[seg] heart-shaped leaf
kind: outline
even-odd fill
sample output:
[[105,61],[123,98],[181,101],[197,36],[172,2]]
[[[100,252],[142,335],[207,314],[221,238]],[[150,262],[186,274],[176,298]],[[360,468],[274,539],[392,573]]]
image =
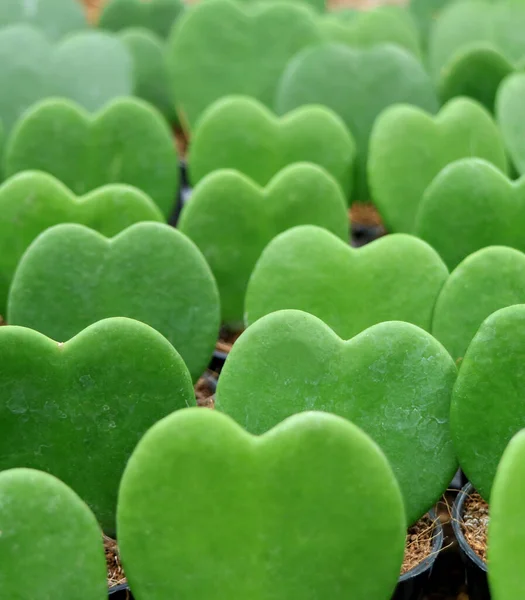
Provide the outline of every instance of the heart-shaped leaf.
[[410,12],[414,17],[419,27],[424,47],[426,48],[428,41],[428,37],[434,22],[445,7],[452,2],[457,0],[409,0],[409,8]]
[[525,480],[525,430],[514,436],[505,450],[498,467],[490,498],[490,517],[488,535],[488,559],[490,566],[488,573],[489,577],[491,596],[494,600],[514,600],[525,596],[525,583],[522,576],[525,560],[523,541],[525,537],[525,494],[523,484]]
[[110,240],[82,225],[70,224],[58,225],[47,230],[32,243],[20,261],[9,293],[7,318],[9,324],[30,327],[60,341],[69,339],[91,324],[106,317],[126,316],[147,323],[164,335],[177,349],[195,380],[202,374],[211,357],[219,329],[220,313],[218,290],[209,267],[197,247],[184,235],[167,225],[156,223],[140,223],[130,227]]
[[384,109],[392,104],[406,102],[432,112],[438,111],[438,104],[431,80],[418,60],[408,52],[394,45],[381,45],[368,49],[350,48],[341,44],[325,44],[300,52],[289,64],[280,81],[275,104],[277,114],[283,114],[305,104],[319,104],[327,106],[340,115],[355,137],[358,149],[355,198],[359,200],[369,199],[366,175],[369,136],[376,118]]
[[424,242],[414,237],[401,234],[387,236],[359,249],[354,249],[323,228],[305,225],[291,229],[274,238],[263,252],[253,271],[246,294],[245,313],[248,324],[273,311],[289,308],[303,310],[315,315],[326,323],[342,338],[348,339],[374,324],[391,320],[407,321],[429,331],[436,298],[448,275],[446,267],[434,250]]
[[51,176],[40,172],[23,172],[6,181],[0,188],[0,213],[3,217],[0,221],[0,314],[5,315],[8,291],[11,280],[21,256],[30,244],[41,232],[54,225],[61,223],[76,222],[92,228],[109,237],[115,235],[130,225],[142,221],[163,221],[162,215],[151,199],[138,190],[124,185],[109,185],[98,189],[84,197],[78,198],[60,182]]
[[513,163],[520,174],[525,174],[525,125],[524,123],[525,111],[522,100],[525,92],[525,74],[514,74],[505,79],[498,92],[496,104],[496,116],[506,145]]
[[77,102],[88,110],[97,110],[113,98],[131,95],[133,90],[132,63],[129,53],[123,43],[117,37],[101,32],[84,32],[70,36],[55,47],[45,37],[43,33],[28,25],[15,25],[0,30],[0,78],[2,85],[0,96],[0,117],[8,133],[18,118],[35,103],[50,96],[61,96]]
[[340,339],[330,328],[313,316],[303,312],[287,310],[276,312],[261,319],[246,330],[235,343],[222,370],[217,389],[216,408],[228,414],[249,431],[256,434],[266,431],[290,415],[307,410],[319,410],[334,413],[353,421],[376,441],[389,459],[403,492],[408,521],[415,522],[435,503],[448,486],[457,466],[449,428],[450,399],[456,375],[454,362],[443,347],[426,332],[408,323],[392,322],[378,324],[347,342]]
[[169,56],[179,115],[183,124],[192,129],[205,109],[222,97],[233,94],[242,94],[253,97],[268,107],[272,108],[278,81],[289,60],[301,49],[321,41],[322,35],[315,13],[306,6],[291,2],[262,2],[244,5],[230,0],[210,0],[192,6],[174,27],[169,43]]
[[147,30],[137,28],[124,30],[120,36],[121,41],[125,44],[133,60],[134,88],[134,95],[148,102],[157,108],[169,122],[176,123],[177,119],[175,108],[175,102],[172,94],[170,77],[166,60],[163,40]]
[[102,600],[107,599],[106,566],[101,532],[95,518],[88,508],[75,493],[52,475],[29,469],[13,469],[0,473],[0,586],[3,598],[9,599]]
[[166,38],[170,32],[174,23],[184,10],[184,3],[180,0],[129,0],[110,0],[103,5],[98,25],[100,28],[116,32],[129,28],[138,27],[148,29],[162,38]]
[[416,217],[423,194],[432,181],[447,164],[464,157],[475,156],[487,159],[503,170],[508,168],[504,144],[497,126],[486,109],[474,101],[466,98],[459,98],[451,101],[442,108],[438,115],[434,117],[415,107],[404,105],[391,107],[378,118],[371,135],[368,168],[369,181],[373,199],[381,214],[383,221],[391,231],[410,233],[414,231]]
[[449,268],[453,269],[469,255],[482,248],[493,245],[506,245],[525,252],[525,240],[523,234],[525,223],[525,179],[510,181],[507,176],[485,160],[473,158],[467,158],[452,163],[443,169],[426,190],[420,203],[415,223],[414,233],[429,243],[440,255]]
[[414,21],[406,16],[399,7],[387,6],[381,6],[371,10],[357,12],[351,18],[347,17],[345,12],[341,17],[341,11],[331,12],[321,21],[321,27],[330,41],[344,43],[354,47],[367,48],[378,44],[391,43],[400,46],[420,59],[421,53],[418,32]]
[[290,165],[273,178],[266,189],[261,189],[249,179],[236,171],[228,170],[216,171],[208,176],[195,188],[190,202],[184,207],[179,224],[180,230],[196,243],[209,263],[219,286],[223,322],[235,326],[243,322],[244,299],[249,278],[256,262],[267,244],[278,234],[292,227],[303,224],[311,224],[326,228],[347,243],[349,235],[349,228],[346,199],[336,181],[322,169],[312,164],[304,163]]
[[2,369],[0,376],[0,470],[16,467],[31,467],[52,473],[74,489],[91,507],[108,535],[114,532],[115,507],[119,480],[133,447],[150,426],[173,411],[195,403],[190,375],[180,356],[162,336],[147,325],[129,319],[113,318],[96,323],[65,344],[56,342],[30,329],[8,326],[0,328],[0,354]]
[[120,488],[117,514],[120,552],[133,591],[140,598],[206,598],[214,600],[317,598],[346,599],[350,589],[353,597],[377,600],[389,600],[398,578],[403,553],[405,520],[399,488],[385,457],[366,435],[352,424],[332,415],[312,413],[294,416],[260,438],[250,436],[231,420],[213,410],[187,409],[160,421],[144,436],[129,461]]
[[431,333],[445,346],[455,360],[464,356],[470,342],[485,319],[499,309],[516,304],[525,303],[525,254],[511,248],[498,246],[491,246],[474,253],[462,262],[452,273],[439,294],[435,307]]
[[523,390],[525,386],[525,338],[523,332],[525,325],[525,304],[500,309],[485,320],[474,337],[463,359],[452,398],[451,415],[451,431],[460,465],[478,492],[488,501],[497,466],[506,446],[514,434],[525,427],[525,407],[523,401]]
[[69,0],[33,0],[29,1],[11,0],[2,0],[0,7],[0,27],[22,23],[28,23],[43,31],[48,39],[57,40],[61,38],[66,34],[83,29],[87,27],[84,11],[80,3]]
[[311,162],[324,168],[338,181],[347,196],[351,195],[356,144],[341,119],[331,111],[323,107],[315,106],[302,107],[279,119],[255,99],[234,96],[222,99],[209,108],[203,116],[193,134],[188,158],[192,183],[196,184],[205,176],[218,169],[230,168],[239,171],[261,186],[266,186],[279,171],[291,163],[300,162]]
[[141,100],[129,98],[121,98],[110,103],[105,109],[93,116],[87,113],[79,106],[65,100],[55,99],[46,100],[28,111],[17,125],[10,138],[6,149],[5,170],[7,177],[24,170],[39,170],[52,174],[78,195],[83,195],[101,186],[112,183],[124,183],[134,186],[148,194],[167,217],[171,212],[178,188],[179,172],[178,162],[170,128],[158,112]]

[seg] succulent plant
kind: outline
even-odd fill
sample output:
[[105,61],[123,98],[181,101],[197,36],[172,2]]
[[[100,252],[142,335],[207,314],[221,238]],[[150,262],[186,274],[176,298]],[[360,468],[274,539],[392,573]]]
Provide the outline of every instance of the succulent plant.
[[140,221],[163,221],[163,216],[151,199],[142,192],[129,186],[119,184],[107,185],[79,198],[54,177],[41,172],[28,171],[19,173],[6,181],[0,188],[0,210],[2,217],[0,224],[0,314],[5,315],[8,291],[15,270],[22,255],[30,244],[41,232],[54,225],[73,222],[85,225],[110,238],[129,226]]
[[349,589],[355,598],[389,600],[399,575],[405,538],[405,517],[399,488],[388,462],[375,444],[354,425],[333,415],[310,413],[294,416],[261,437],[250,436],[229,418],[214,411],[189,408],[158,422],[142,439],[130,459],[120,486],[117,520],[121,555],[130,585],[137,597],[206,598],[217,600],[315,598],[347,599]]
[[223,322],[235,328],[242,324],[244,311],[244,299],[249,278],[258,258],[271,239],[283,231],[300,224],[313,224],[327,229],[347,243],[349,235],[349,228],[346,199],[336,181],[323,169],[313,164],[303,163],[287,166],[273,178],[266,188],[262,189],[242,174],[232,170],[218,170],[205,177],[194,190],[190,201],[183,209],[179,223],[179,229],[196,243],[211,267],[219,287]]
[[310,162],[321,166],[337,180],[347,196],[351,195],[354,174],[355,146],[353,138],[339,117],[328,109],[317,106],[303,106],[279,119],[256,100],[246,97],[234,96],[222,99],[209,108],[202,117],[192,137],[188,158],[191,182],[195,185],[204,177],[215,170],[228,168],[239,171],[261,186],[266,186],[279,171],[291,163]]
[[434,250],[417,238],[402,234],[390,235],[375,241],[364,248],[354,249],[326,230],[315,226],[299,226],[282,233],[273,239],[264,250],[255,267],[248,285],[245,303],[245,318],[248,325],[263,316],[280,309],[299,309],[313,314],[322,320],[344,339],[348,339],[374,324],[391,320],[408,321],[430,332],[435,301],[448,276],[447,268]]
[[51,96],[60,96],[77,102],[87,110],[98,110],[109,101],[117,97],[131,95],[133,87],[131,58],[126,48],[117,37],[102,32],[88,31],[72,35],[55,45],[40,31],[29,25],[21,24],[0,29],[0,77],[3,83],[0,95],[0,117],[7,132],[11,131],[14,124],[33,104]]
[[107,598],[106,565],[101,532],[95,518],[89,509],[73,491],[53,476],[35,470],[19,468],[0,472],[0,589],[3,598],[15,599],[62,600],[103,600]]
[[522,393],[525,386],[525,338],[523,334],[525,323],[525,304],[504,308],[494,313],[483,322],[468,348],[462,361],[452,398],[451,415],[451,431],[460,465],[472,484],[487,502],[491,496],[491,489],[498,464],[507,445],[515,434],[525,427],[525,410]]
[[453,271],[440,292],[435,306],[431,332],[445,347],[456,361],[463,357],[472,339],[485,319],[501,308],[518,304],[525,304],[525,254],[511,248],[498,246],[491,246],[478,251],[468,257]]
[[399,47],[391,44],[380,45],[369,48],[352,48],[342,44],[328,43],[305,49],[290,61],[281,78],[275,97],[276,114],[282,115],[305,104],[320,104],[330,108],[341,117],[355,137],[358,150],[356,180],[354,199],[365,201],[369,199],[366,171],[369,137],[376,117],[391,104],[406,102],[432,112],[438,111],[438,103],[432,82],[422,65],[413,55]]
[[180,0],[150,0],[146,2],[142,0],[109,0],[102,7],[98,24],[99,28],[115,32],[119,32],[125,29],[138,27],[147,29],[162,38],[166,38],[169,34],[174,23],[184,11],[184,3]]
[[219,330],[220,312],[218,290],[210,269],[197,247],[179,231],[161,223],[139,223],[128,228],[113,238],[109,239],[81,225],[71,224],[58,225],[45,231],[30,246],[19,263],[9,294],[7,318],[9,324],[33,328],[60,342],[69,339],[91,324],[108,317],[124,316],[145,322],[159,331],[172,343],[185,361],[195,381],[204,371],[212,354]]
[[12,134],[6,147],[4,169],[6,177],[27,170],[40,170],[55,176],[79,196],[107,184],[122,183],[134,186],[149,195],[165,216],[171,214],[178,188],[179,174],[178,160],[169,126],[157,111],[142,101],[132,98],[120,98],[113,101],[97,114],[92,115],[70,101],[59,99],[48,99],[30,109],[18,123]]
[[198,119],[209,106],[221,98],[233,94],[241,94],[253,97],[270,109],[273,105],[275,91],[280,77],[288,62],[300,49],[323,40],[317,16],[313,10],[297,2],[280,2],[238,3],[231,0],[209,0],[192,6],[177,23],[170,37],[168,54],[177,104],[177,109],[181,122],[186,129],[193,130]]
[[252,434],[263,433],[290,415],[308,410],[327,411],[348,419],[363,429],[382,449],[389,460],[402,490],[409,525],[418,520],[440,497],[453,477],[457,464],[449,428],[450,399],[456,376],[456,366],[446,350],[429,334],[415,326],[402,322],[385,322],[371,327],[348,341],[341,339],[324,323],[312,315],[299,311],[284,310],[275,312],[254,323],[236,341],[223,368],[217,387],[216,408],[232,417]]
[[121,474],[134,446],[149,427],[175,410],[195,404],[195,398],[189,373],[182,359],[164,337],[150,327],[131,319],[111,318],[94,324],[69,341],[58,343],[35,331],[21,327],[5,326],[0,328],[0,355],[3,368],[0,378],[0,470],[18,467],[29,467],[49,472],[68,484],[92,508],[106,534],[113,535],[117,492]]
[[389,108],[377,119],[370,140],[368,171],[369,181],[372,197],[388,229],[394,232],[412,233],[421,199],[426,189],[439,172],[449,163],[464,157],[478,157],[486,159],[505,172],[507,168],[506,152],[498,127],[487,110],[475,101],[465,98],[456,98],[445,105],[437,116],[433,116],[414,106],[400,105]]
[[519,173],[525,175],[525,144],[522,139],[525,132],[524,121],[525,113],[522,101],[525,90],[525,75],[518,73],[509,76],[502,83],[498,91],[496,103],[496,115],[502,134],[504,140],[513,163]]
[[451,163],[441,171],[426,190],[419,206],[415,222],[414,233],[434,247],[451,270],[471,254],[485,247],[493,245],[504,245],[525,251],[525,241],[523,237],[523,229],[525,222],[525,179],[512,181],[492,164],[482,159],[466,158]]

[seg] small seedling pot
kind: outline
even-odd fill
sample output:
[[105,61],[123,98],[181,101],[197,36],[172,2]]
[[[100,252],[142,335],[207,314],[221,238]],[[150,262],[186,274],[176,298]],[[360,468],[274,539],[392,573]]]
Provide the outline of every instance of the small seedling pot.
[[408,572],[400,576],[395,592],[391,600],[419,600],[423,597],[427,585],[430,578],[435,561],[442,548],[444,536],[442,524],[433,510],[428,513],[434,523],[433,530],[433,536],[432,551],[430,555]]
[[111,600],[134,600],[130,590],[127,584],[116,585],[108,589],[108,595]]
[[217,373],[221,372],[227,357],[229,353],[217,350],[214,350],[212,358],[209,366],[210,370],[211,370]]
[[373,226],[357,224],[352,224],[351,231],[351,246],[356,248],[361,247],[385,235],[385,232],[382,226]]
[[180,173],[179,188],[174,209],[172,214],[169,220],[169,224],[175,227],[177,224],[183,207],[191,195],[191,188],[189,182],[186,163],[184,160],[180,160],[179,165]]
[[461,525],[463,518],[465,500],[471,493],[475,491],[471,483],[467,483],[461,490],[454,503],[452,511],[452,525],[454,533],[458,543],[462,559],[465,564],[468,590],[470,600],[490,600],[490,595],[487,576],[487,565],[474,551],[468,543],[463,533]]

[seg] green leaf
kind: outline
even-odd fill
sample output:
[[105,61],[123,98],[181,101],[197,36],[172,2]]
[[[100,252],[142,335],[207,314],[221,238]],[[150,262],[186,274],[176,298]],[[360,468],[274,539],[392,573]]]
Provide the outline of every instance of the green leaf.
[[88,31],[69,36],[62,42],[54,46],[45,37],[43,33],[29,25],[14,25],[0,30],[0,79],[3,91],[0,95],[0,117],[8,134],[19,118],[35,103],[51,96],[60,96],[77,102],[87,110],[97,110],[114,98],[131,95],[133,87],[131,58],[125,46],[114,36],[100,32]]
[[460,465],[472,484],[485,500],[489,500],[493,481],[500,458],[513,435],[525,427],[525,408],[522,391],[525,385],[525,339],[522,332],[525,325],[525,304],[500,309],[485,320],[474,337],[463,359],[452,398],[451,415],[451,431]]
[[423,194],[432,181],[446,165],[461,158],[474,156],[484,158],[503,170],[507,170],[507,161],[503,140],[496,124],[488,111],[476,102],[466,98],[457,98],[445,105],[435,117],[413,106],[404,105],[391,107],[378,118],[371,135],[368,168],[369,183],[373,198],[388,229],[394,232],[412,233]]
[[514,436],[505,450],[498,467],[491,494],[488,536],[488,559],[491,565],[488,572],[491,596],[495,600],[513,600],[525,596],[525,583],[522,576],[525,559],[523,540],[525,536],[524,524],[525,488],[525,432],[521,431]]
[[293,417],[258,439],[249,435],[231,420],[213,410],[189,409],[160,421],[144,436],[129,461],[120,488],[117,519],[121,555],[130,584],[137,597],[188,598],[208,598],[216,600],[316,598],[347,599],[349,589],[356,598],[389,600],[396,584],[401,565],[406,527],[401,495],[390,466],[375,444],[355,426],[333,415],[309,413]]
[[433,24],[445,7],[446,8],[450,3],[458,1],[456,0],[409,0],[409,10],[413,15],[419,26],[424,45],[426,48],[428,41],[428,37],[433,25]]
[[446,267],[434,250],[424,242],[414,237],[401,234],[387,236],[359,249],[353,249],[331,233],[318,227],[305,225],[291,229],[274,238],[265,249],[255,267],[248,286],[245,305],[245,317],[248,324],[274,311],[289,308],[303,310],[320,318],[342,338],[348,339],[374,324],[391,320],[407,321],[429,331],[431,326],[432,312],[437,296],[448,275]]
[[130,28],[138,27],[147,29],[162,38],[166,38],[169,34],[174,23],[184,11],[184,3],[180,0],[150,0],[146,2],[142,0],[110,0],[103,5],[98,24],[99,28],[117,32]]
[[388,322],[375,325],[349,341],[343,341],[326,325],[315,317],[300,311],[284,310],[266,316],[248,328],[237,340],[224,366],[217,388],[216,408],[228,414],[251,433],[263,433],[290,415],[308,410],[318,410],[334,413],[351,421],[368,433],[385,453],[391,464],[404,496],[408,522],[414,523],[435,503],[451,481],[457,465],[449,429],[450,398],[456,375],[456,366],[444,348],[426,332],[408,323]]
[[33,25],[44,33],[49,40],[59,40],[66,34],[88,28],[83,8],[80,3],[69,0],[32,0],[28,1],[14,0],[2,0],[0,7],[0,27],[16,24],[25,23]]
[[224,96],[235,94],[251,96],[271,109],[278,82],[288,62],[299,50],[323,40],[317,16],[312,9],[296,2],[257,2],[245,4],[227,0],[210,0],[193,5],[178,22],[170,37],[168,54],[179,116],[185,128],[192,129],[205,109]]
[[52,176],[39,172],[23,172],[6,181],[0,188],[0,212],[2,216],[0,223],[0,314],[5,315],[8,291],[10,283],[20,258],[31,243],[41,232],[54,225],[73,222],[85,225],[110,238],[132,224],[142,221],[163,221],[163,216],[151,199],[137,189],[122,185],[109,185],[98,189],[79,199],[66,187]]
[[130,227],[110,240],[82,225],[70,224],[58,225],[47,230],[33,242],[20,261],[10,290],[7,319],[9,324],[30,327],[60,341],[67,340],[92,323],[107,317],[126,316],[149,324],[165,336],[175,347],[185,361],[194,380],[198,379],[206,367],[212,354],[219,328],[220,314],[218,291],[211,271],[197,247],[179,231],[161,223],[140,223]]
[[414,233],[429,243],[440,255],[449,268],[453,269],[470,254],[487,246],[498,245],[510,246],[525,252],[525,240],[523,234],[525,223],[525,178],[510,182],[508,177],[487,161],[475,158],[466,158],[451,163],[441,171],[426,190],[422,198],[416,217]]
[[53,476],[31,469],[14,469],[0,473],[0,586],[3,598],[17,599],[60,600],[103,600],[107,598],[106,565],[101,533],[95,518],[88,508],[73,491]]
[[384,109],[395,103],[408,103],[432,112],[438,111],[438,103],[432,83],[420,62],[408,52],[394,45],[381,45],[366,49],[351,48],[341,44],[324,44],[313,48],[309,48],[298,54],[289,64],[280,81],[276,96],[275,105],[277,114],[283,114],[305,104],[319,104],[327,106],[339,114],[355,137],[358,151],[356,180],[354,198],[363,201],[369,199],[366,171],[369,137],[375,120]]
[[170,128],[158,112],[141,100],[130,98],[121,98],[115,100],[98,113],[90,115],[79,106],[66,100],[50,99],[40,103],[27,112],[17,125],[7,144],[5,162],[5,175],[10,176],[25,170],[40,170],[51,174],[64,183],[77,195],[83,195],[106,184],[123,183],[136,187],[151,197],[165,216],[170,214],[177,194],[179,177],[178,161]]
[[499,309],[516,304],[525,303],[525,254],[511,248],[496,246],[491,246],[478,251],[466,258],[451,274],[437,299],[432,326],[432,333],[445,347],[456,361],[463,357],[469,344],[484,320]]
[[525,74],[514,74],[506,78],[499,89],[496,104],[496,117],[499,125],[510,156],[514,165],[520,174],[525,174],[525,108],[522,101],[525,90]]
[[242,323],[244,311],[244,299],[249,278],[257,260],[268,243],[278,234],[296,225],[311,224],[326,228],[347,243],[349,236],[349,228],[346,199],[337,183],[326,171],[312,164],[305,163],[290,165],[278,173],[271,181],[266,189],[262,189],[242,174],[231,170],[219,170],[208,175],[194,190],[190,201],[183,209],[179,223],[180,230],[196,243],[211,267],[219,287],[223,322],[236,326]]
[[328,109],[317,106],[303,106],[279,119],[255,99],[234,96],[221,99],[206,111],[193,135],[188,157],[191,181],[195,185],[204,177],[215,170],[229,168],[239,171],[261,186],[266,186],[279,171],[291,163],[302,162],[311,162],[324,168],[338,181],[347,196],[351,195],[355,154],[355,142],[339,117]]
[[58,343],[30,329],[8,326],[0,327],[0,432],[0,470],[16,467],[30,467],[51,473],[69,485],[92,508],[106,534],[113,535],[118,484],[124,467],[136,443],[150,426],[173,411],[195,403],[190,376],[180,356],[160,334],[144,324],[129,319],[116,318],[99,321],[66,343]]
[[120,36],[121,41],[125,44],[133,60],[134,82],[135,80],[134,95],[148,102],[157,108],[169,122],[177,123],[177,116],[175,110],[175,102],[171,89],[171,83],[165,53],[165,49],[163,40],[147,30],[138,28],[124,30]]

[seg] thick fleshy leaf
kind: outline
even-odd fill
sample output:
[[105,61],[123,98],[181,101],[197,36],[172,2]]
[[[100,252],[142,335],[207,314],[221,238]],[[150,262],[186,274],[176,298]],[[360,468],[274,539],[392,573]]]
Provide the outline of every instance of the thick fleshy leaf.
[[514,165],[520,174],[525,174],[525,108],[522,100],[525,93],[525,74],[518,73],[510,76],[504,80],[498,92],[496,107],[496,116],[506,145]]
[[147,29],[165,39],[170,32],[173,25],[184,9],[184,3],[180,0],[150,0],[146,2],[142,0],[110,0],[103,5],[98,25],[100,28],[116,32],[126,29],[138,27]]

